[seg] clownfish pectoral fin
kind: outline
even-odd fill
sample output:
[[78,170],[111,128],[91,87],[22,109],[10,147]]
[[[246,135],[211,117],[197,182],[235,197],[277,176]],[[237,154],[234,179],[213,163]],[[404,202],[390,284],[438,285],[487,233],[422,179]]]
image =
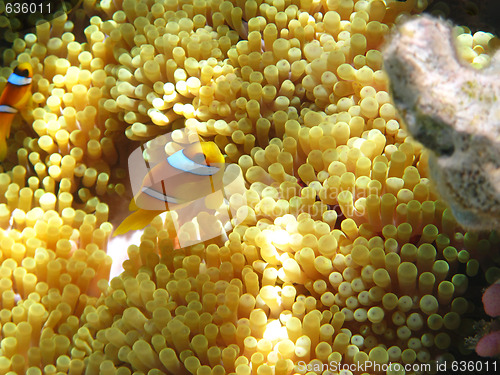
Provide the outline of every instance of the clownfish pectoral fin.
[[2,161],[6,158],[8,149],[8,145],[7,140],[9,136],[10,131],[10,127],[12,119],[12,116],[8,116],[8,114],[4,114],[3,119],[1,115],[0,116],[0,161]]
[[32,97],[32,93],[29,89],[19,101],[17,104],[17,108],[22,109],[30,106]]
[[0,161],[3,161],[7,155],[8,146],[7,139],[9,138],[12,121],[14,117],[14,114],[8,113],[2,113],[0,107]]
[[5,137],[1,137],[0,135],[0,162],[4,160],[5,159],[7,155],[8,147]]
[[136,203],[135,197],[133,198],[132,198],[129,204],[129,208],[128,206],[129,211],[135,211],[139,210],[139,208]]
[[158,215],[165,211],[149,210],[145,210],[139,209],[127,217],[115,230],[112,237],[119,235],[124,234],[132,230],[137,230],[142,229],[148,225]]

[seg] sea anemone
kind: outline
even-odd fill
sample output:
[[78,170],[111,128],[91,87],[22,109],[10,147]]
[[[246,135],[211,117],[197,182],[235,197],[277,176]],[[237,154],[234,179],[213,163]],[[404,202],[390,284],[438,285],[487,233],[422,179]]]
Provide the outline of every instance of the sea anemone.
[[[470,304],[466,297],[469,282],[478,272],[477,250],[483,238],[465,234],[428,178],[428,151],[406,133],[391,99],[380,47],[398,18],[422,11],[426,2],[352,1],[144,1],[84,1],[84,9],[93,12],[81,39],[72,26],[82,20],[80,11],[39,25],[6,53],[15,56],[1,73],[6,79],[18,62],[30,62],[34,70],[32,108],[24,111],[14,124],[9,153],[0,178],[0,209],[2,264],[2,351],[0,372],[95,374],[167,373],[216,374],[271,374],[306,373],[307,368],[331,363],[348,364],[428,363],[440,356],[447,360]],[[107,281],[112,259],[106,252],[116,213],[129,205],[126,163],[131,150],[160,136],[185,127],[216,143],[229,163],[235,164],[245,178],[247,191],[227,198],[237,208],[230,233],[180,248],[174,244],[176,212],[156,217],[143,232],[139,243],[129,244],[122,274]]]

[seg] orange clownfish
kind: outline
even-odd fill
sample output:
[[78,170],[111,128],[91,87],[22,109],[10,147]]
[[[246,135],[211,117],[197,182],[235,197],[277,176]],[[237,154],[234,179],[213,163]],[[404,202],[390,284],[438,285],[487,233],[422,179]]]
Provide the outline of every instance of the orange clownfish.
[[174,153],[150,169],[142,181],[139,191],[130,202],[129,210],[134,212],[125,219],[114,231],[113,236],[124,234],[131,230],[142,229],[150,223],[152,219],[161,213],[169,210],[182,207],[190,202],[206,196],[222,188],[222,178],[224,171],[224,158],[216,144],[212,142],[198,142],[190,145]]
[[6,140],[10,135],[10,129],[14,116],[26,105],[31,94],[31,88],[33,72],[32,66],[28,63],[21,63],[15,68],[13,73],[9,77],[6,85],[0,97],[0,161],[5,159],[7,152],[7,144]]

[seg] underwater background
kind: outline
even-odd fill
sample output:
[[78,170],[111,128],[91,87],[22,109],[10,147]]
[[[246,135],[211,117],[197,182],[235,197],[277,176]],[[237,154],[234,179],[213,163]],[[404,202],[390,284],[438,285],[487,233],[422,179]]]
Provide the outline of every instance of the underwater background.
[[[466,230],[457,221],[428,174],[431,152],[409,135],[391,97],[382,51],[396,23],[424,12],[454,20],[458,59],[478,70],[488,66],[499,43],[493,1],[269,0],[89,0],[62,2],[46,0],[16,13],[15,1],[0,1],[0,90],[18,94],[16,67],[26,64],[32,68],[31,95],[23,105],[2,95],[0,109],[14,108],[16,115],[0,110],[0,127],[7,146],[0,174],[0,374],[163,374],[224,375],[347,374],[495,373],[500,350],[498,284],[486,289],[500,278],[499,234],[492,230]],[[169,134],[168,142],[160,147],[166,159],[189,144],[186,129],[199,135],[202,143],[214,142],[227,165],[238,167],[245,188],[205,204],[206,211],[187,210],[190,219],[180,223],[180,211],[134,207],[135,194],[130,182],[129,157],[139,147],[147,164],[159,137]],[[131,213],[137,230],[113,236],[113,232]],[[203,231],[212,224],[219,229],[216,236]],[[179,191],[194,189],[191,178]],[[381,366],[399,362],[407,367]],[[484,347],[474,350],[482,337]],[[449,368],[437,367],[436,359]]]

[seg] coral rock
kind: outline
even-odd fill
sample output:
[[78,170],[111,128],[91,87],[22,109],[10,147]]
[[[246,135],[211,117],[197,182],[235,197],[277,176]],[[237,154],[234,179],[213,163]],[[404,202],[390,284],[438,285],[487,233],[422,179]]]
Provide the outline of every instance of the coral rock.
[[430,172],[442,196],[450,205],[454,215],[463,226],[472,229],[487,229],[500,228],[500,106],[500,82],[498,78],[500,71],[500,55],[498,51],[491,59],[490,65],[483,69],[476,69],[460,59],[455,45],[452,25],[442,20],[423,16],[406,21],[398,27],[384,50],[384,66],[390,78],[394,101],[412,136],[433,152],[429,160]]

